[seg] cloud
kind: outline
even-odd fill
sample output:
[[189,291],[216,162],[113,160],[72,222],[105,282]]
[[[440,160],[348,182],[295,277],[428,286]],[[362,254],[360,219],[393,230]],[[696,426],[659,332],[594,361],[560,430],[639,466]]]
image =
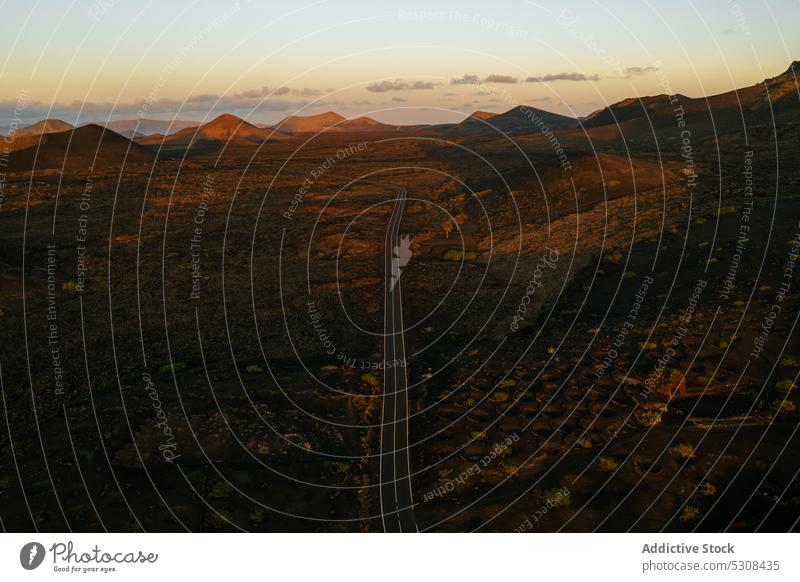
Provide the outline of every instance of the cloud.
[[[270,88],[265,88],[244,91],[231,95],[199,94],[190,96],[184,100],[158,97],[153,95],[135,101],[101,102],[86,101],[56,102],[29,101],[20,115],[23,123],[28,124],[48,117],[60,119],[74,124],[111,119],[153,118],[211,118],[225,112],[244,116],[264,112],[292,112],[307,105],[309,101],[302,97],[318,91],[314,89],[291,89],[274,92]],[[16,101],[0,100],[0,129],[7,127],[14,117]],[[279,93],[283,98],[274,98]]]
[[556,74],[551,74],[540,77],[528,77],[524,82],[533,83],[543,82],[566,81],[597,81],[601,78],[596,74],[590,75],[586,75],[582,73],[560,73]]
[[307,97],[319,96],[323,93],[319,89],[305,88],[292,88],[284,86],[274,87],[265,86],[258,89],[252,89],[234,94],[234,98],[260,98],[289,95]]
[[729,35],[734,34],[737,32],[735,30],[730,28],[726,28],[721,31],[721,34],[725,35]]
[[483,82],[490,83],[513,84],[518,82],[518,78],[508,75],[491,74],[484,79]]
[[370,84],[366,87],[367,91],[379,93],[395,91],[420,90],[426,90],[433,89],[438,83],[427,81],[410,81],[398,79],[393,81],[386,80]]
[[479,84],[481,79],[476,75],[466,74],[459,78],[452,78],[450,82],[453,85],[466,85]]
[[511,84],[515,83],[520,80],[515,77],[510,76],[512,75],[490,75],[483,80],[484,83],[506,83]]
[[636,66],[634,67],[630,67],[623,69],[623,75],[627,78],[633,76],[644,75],[648,73],[657,71],[658,67],[654,66],[650,66],[640,67]]

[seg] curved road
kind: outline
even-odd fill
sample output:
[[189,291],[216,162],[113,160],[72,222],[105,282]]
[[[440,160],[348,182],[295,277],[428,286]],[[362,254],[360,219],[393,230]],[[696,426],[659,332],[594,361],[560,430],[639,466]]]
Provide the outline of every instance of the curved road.
[[399,244],[399,231],[407,190],[401,186],[385,183],[376,183],[397,191],[397,198],[390,218],[385,240],[385,300],[384,323],[384,389],[380,446],[380,500],[384,531],[396,533],[418,531],[414,516],[410,472],[408,425],[408,387],[403,330],[402,297],[400,278],[401,269],[404,264],[394,251]]

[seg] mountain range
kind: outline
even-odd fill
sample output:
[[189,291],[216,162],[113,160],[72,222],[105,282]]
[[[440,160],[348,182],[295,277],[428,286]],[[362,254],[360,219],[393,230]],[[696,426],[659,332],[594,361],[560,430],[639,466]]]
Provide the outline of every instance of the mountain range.
[[[505,135],[524,136],[554,131],[586,133],[592,140],[623,135],[627,140],[653,133],[654,128],[675,126],[677,115],[683,121],[708,128],[716,134],[741,126],[743,120],[750,124],[773,122],[787,115],[797,115],[800,92],[797,76],[800,71],[800,61],[795,61],[785,72],[748,87],[708,97],[692,98],[682,95],[661,95],[630,98],[610,105],[582,118],[574,118],[520,104],[500,114],[477,110],[459,123],[405,126],[388,125],[367,117],[348,119],[334,112],[305,116],[291,115],[273,125],[257,126],[231,114],[223,114],[204,124],[190,121],[128,120],[85,125],[78,128],[57,119],[47,119],[15,131],[13,140],[5,142],[14,159],[9,169],[19,171],[32,167],[35,159],[37,168],[59,167],[67,159],[66,167],[85,166],[91,158],[104,163],[120,159],[122,150],[130,153],[134,162],[150,160],[154,151],[172,151],[190,148],[251,147],[294,139],[292,135],[324,132],[387,133],[410,135],[431,135],[450,138]],[[152,128],[162,132],[144,136],[140,135]]]

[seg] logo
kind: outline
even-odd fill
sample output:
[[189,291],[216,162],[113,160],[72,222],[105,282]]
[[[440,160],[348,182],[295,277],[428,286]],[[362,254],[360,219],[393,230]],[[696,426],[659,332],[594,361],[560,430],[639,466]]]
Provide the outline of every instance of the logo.
[[20,552],[20,562],[23,568],[27,570],[33,570],[40,566],[44,559],[46,551],[43,545],[37,542],[29,542],[23,546]]
[[390,291],[394,289],[395,285],[397,284],[402,273],[402,268],[408,264],[413,255],[411,247],[412,242],[409,235],[404,235],[399,239],[399,244],[394,246],[391,267],[391,278]]

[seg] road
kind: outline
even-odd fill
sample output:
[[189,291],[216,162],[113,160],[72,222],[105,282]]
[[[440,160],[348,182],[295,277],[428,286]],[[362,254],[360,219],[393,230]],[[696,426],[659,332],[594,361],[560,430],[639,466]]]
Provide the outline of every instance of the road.
[[388,224],[385,241],[385,300],[384,323],[384,384],[380,460],[380,497],[384,531],[394,533],[418,531],[414,515],[410,473],[408,425],[408,384],[403,330],[402,297],[400,276],[402,268],[410,257],[410,252],[404,261],[396,255],[395,248],[401,244],[399,231],[407,193],[406,189],[400,186],[384,183],[379,184],[397,191],[397,198]]

